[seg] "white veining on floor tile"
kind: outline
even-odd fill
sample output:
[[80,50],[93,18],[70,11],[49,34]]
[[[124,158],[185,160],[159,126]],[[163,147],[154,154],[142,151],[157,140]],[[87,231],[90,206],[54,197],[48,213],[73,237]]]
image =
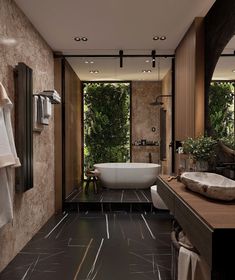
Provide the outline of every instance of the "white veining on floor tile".
[[77,280],[77,277],[85,260],[88,252],[90,248],[93,241],[93,239],[90,239],[90,241],[88,245],[87,246],[82,259],[78,267],[74,277],[73,280]]
[[121,204],[123,202],[124,192],[124,190],[122,190],[121,199]]
[[145,219],[143,214],[141,214],[141,216],[143,219],[148,230],[149,230],[150,234],[151,235],[153,239],[157,239],[156,238],[152,232],[146,220],[147,219]]
[[59,225],[67,218],[68,214],[68,212],[56,225],[44,238],[47,239]]
[[106,223],[106,227],[107,239],[111,238],[110,237],[109,232],[109,227],[108,216],[109,215],[105,214]]
[[143,191],[141,191],[141,193],[143,196],[147,201],[147,202],[151,202],[149,200]]
[[[98,259],[102,246],[103,246],[104,238],[102,238],[101,242],[99,247],[95,258],[91,268],[87,275],[87,278],[85,279],[89,280],[91,276],[95,269],[96,263]],[[93,277],[92,279],[94,279]]]
[[21,279],[21,280],[25,280],[28,274],[28,273],[33,265],[34,263],[33,261],[30,265]]
[[136,191],[134,191],[135,194],[138,200],[141,202],[141,200]]

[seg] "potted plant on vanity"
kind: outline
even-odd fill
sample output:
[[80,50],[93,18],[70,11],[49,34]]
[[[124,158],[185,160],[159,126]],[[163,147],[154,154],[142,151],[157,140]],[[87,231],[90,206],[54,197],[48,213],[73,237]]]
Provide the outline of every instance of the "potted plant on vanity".
[[212,164],[214,159],[216,155],[216,147],[217,141],[212,138],[213,137],[203,136],[198,136],[200,137],[192,138],[187,138],[182,144],[184,154],[188,154],[190,163],[189,165],[191,170],[200,171],[207,171],[209,167],[210,164]]

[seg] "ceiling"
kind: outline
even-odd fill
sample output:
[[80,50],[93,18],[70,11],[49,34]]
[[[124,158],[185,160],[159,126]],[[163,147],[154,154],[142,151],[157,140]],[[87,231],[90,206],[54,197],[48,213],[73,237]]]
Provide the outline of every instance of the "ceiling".
[[[215,70],[213,74],[213,79],[216,80],[235,80],[235,56],[221,56],[216,66]],[[233,36],[225,48],[223,52],[223,54],[234,54],[235,48],[235,36]]]
[[[88,0],[42,0],[38,1],[20,0],[14,0],[22,10],[54,51],[59,51],[65,54],[118,54],[119,50],[123,50],[125,54],[143,54],[150,55],[152,50],[156,50],[156,54],[174,54],[175,49],[195,17],[205,15],[215,0],[148,0],[144,1],[140,0],[100,0],[96,1]],[[127,80],[132,79],[138,80],[147,79],[158,79],[159,75],[158,69],[152,69],[152,73],[142,73],[142,70],[148,69],[146,65],[145,58],[139,59],[124,59],[124,65],[123,69],[119,69],[118,64],[118,59],[103,59],[92,60],[97,64],[88,67],[82,59],[69,59],[73,68],[79,73],[81,79],[87,80],[91,79],[90,70],[99,70],[99,74],[93,75],[93,80],[119,79],[123,79]],[[160,77],[170,68],[170,59],[165,60],[162,58],[160,62]],[[77,36],[89,38],[86,42],[82,41],[77,42],[73,38]],[[160,40],[154,41],[152,36],[166,36],[166,40]]]

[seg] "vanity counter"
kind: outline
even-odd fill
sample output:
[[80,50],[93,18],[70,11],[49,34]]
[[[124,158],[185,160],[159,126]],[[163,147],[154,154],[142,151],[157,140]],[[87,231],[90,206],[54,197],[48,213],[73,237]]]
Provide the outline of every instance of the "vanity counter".
[[182,183],[175,180],[168,182],[167,180],[168,176],[159,176],[157,182],[159,194],[162,198],[191,241],[198,250],[200,254],[207,262],[211,268],[212,274],[211,279],[222,280],[235,279],[235,271],[233,267],[234,263],[235,247],[235,201],[231,202],[223,202],[209,199],[187,189]]

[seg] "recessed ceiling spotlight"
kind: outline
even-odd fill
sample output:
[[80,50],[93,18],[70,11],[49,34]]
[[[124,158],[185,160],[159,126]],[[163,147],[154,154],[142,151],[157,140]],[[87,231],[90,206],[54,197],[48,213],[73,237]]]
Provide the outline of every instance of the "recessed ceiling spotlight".
[[87,37],[81,37],[78,36],[74,37],[74,40],[78,42],[81,41],[85,42],[89,40],[88,39]]
[[93,62],[95,61],[90,61],[91,64],[95,63]]
[[85,64],[88,64],[89,62],[90,61],[85,61]]
[[235,73],[235,69],[233,69],[232,72]]
[[151,70],[142,70],[142,73],[151,73]]
[[98,74],[100,72],[97,70],[90,70],[89,72],[92,74]]
[[166,36],[162,36],[161,35],[160,40],[166,40]]
[[148,63],[151,61],[147,59],[145,62]]
[[155,36],[154,35],[153,40],[157,41],[155,40],[159,40],[159,36]]

